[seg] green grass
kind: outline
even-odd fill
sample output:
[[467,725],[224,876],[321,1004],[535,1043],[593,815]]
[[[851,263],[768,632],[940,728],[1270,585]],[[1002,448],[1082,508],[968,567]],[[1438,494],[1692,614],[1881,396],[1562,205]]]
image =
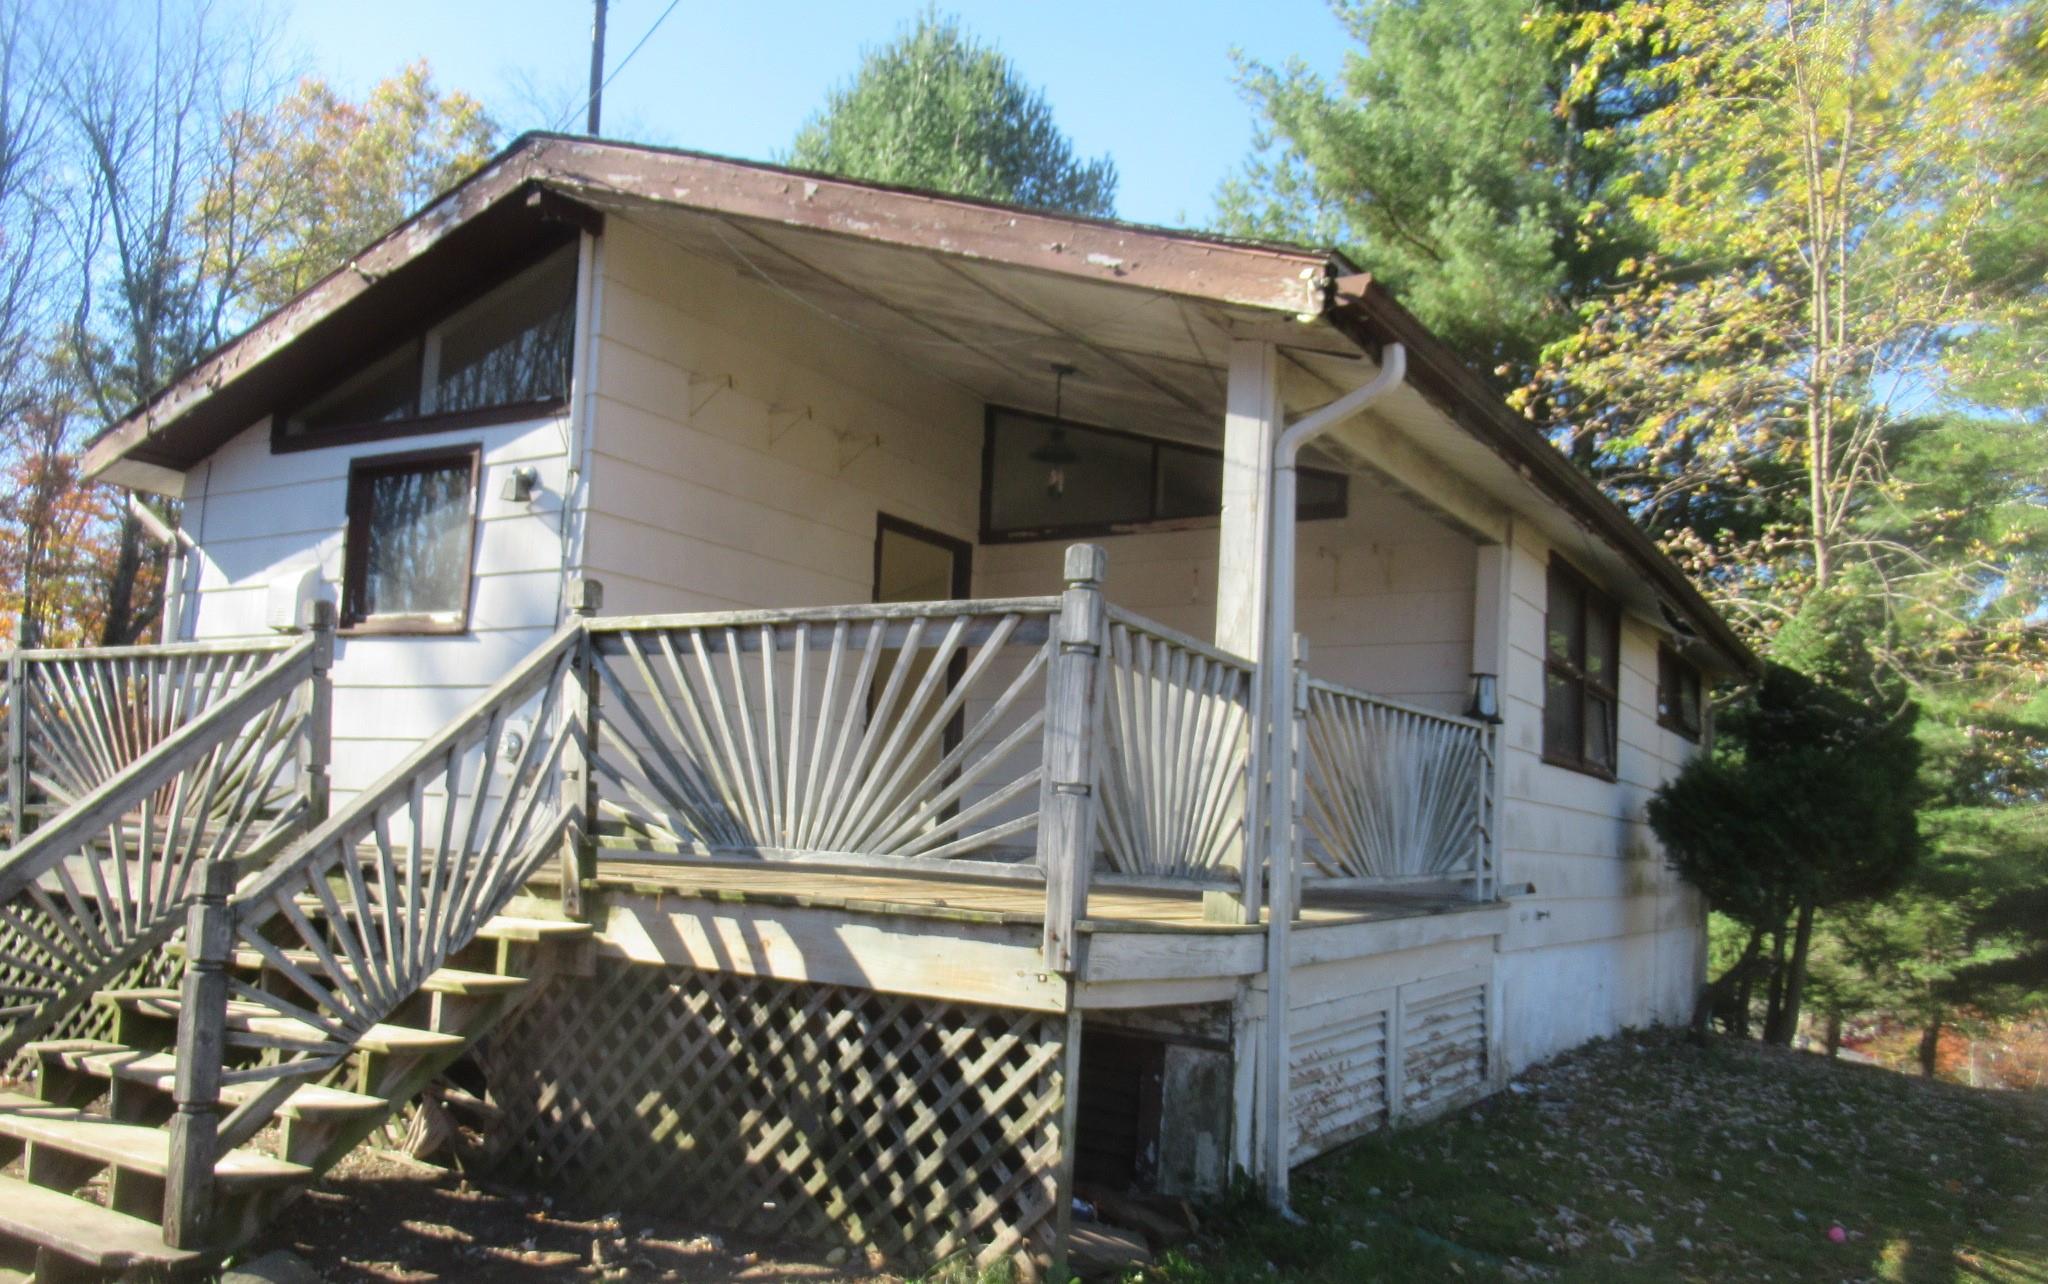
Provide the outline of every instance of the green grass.
[[1508,1093],[1434,1123],[1368,1139],[1295,1173],[1293,1202],[1302,1224],[1285,1223],[1242,1198],[1211,1212],[1200,1242],[1141,1277],[1153,1284],[1227,1284],[1238,1281],[1481,1280],[1832,1280],[2048,1282],[2048,1101],[1923,1082],[1887,1071],[1723,1041],[1701,1050],[1667,1034],[1605,1040],[1528,1074]]

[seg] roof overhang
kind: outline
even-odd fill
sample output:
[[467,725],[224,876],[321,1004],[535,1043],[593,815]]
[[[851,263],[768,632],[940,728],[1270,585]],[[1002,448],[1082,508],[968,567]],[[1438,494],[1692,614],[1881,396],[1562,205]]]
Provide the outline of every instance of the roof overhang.
[[498,277],[507,261],[532,255],[608,217],[624,218],[758,279],[919,358],[920,364],[989,402],[1037,406],[1052,361],[1083,367],[1066,387],[1076,417],[1140,423],[1167,435],[1214,435],[1222,424],[1228,341],[1250,337],[1362,369],[1383,343],[1401,341],[1409,351],[1409,382],[1429,403],[1631,564],[1736,668],[1756,664],[1737,636],[1638,527],[1389,295],[1326,251],[1079,218],[679,151],[552,135],[528,135],[300,296],[209,355],[90,445],[87,473],[140,488],[174,492],[183,472],[283,403],[376,355],[397,331]]

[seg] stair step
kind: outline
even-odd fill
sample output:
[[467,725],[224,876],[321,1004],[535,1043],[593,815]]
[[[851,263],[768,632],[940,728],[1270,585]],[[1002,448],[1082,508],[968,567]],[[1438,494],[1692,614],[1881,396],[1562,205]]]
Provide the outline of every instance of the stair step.
[[[69,1117],[51,1114],[46,1102],[0,1092],[0,1134],[159,1178],[166,1176],[169,1163],[169,1136],[163,1129],[120,1123],[97,1116],[71,1111]],[[244,1148],[223,1153],[215,1167],[215,1181],[224,1187],[308,1180],[315,1176],[311,1169]]]
[[[316,1025],[279,1014],[270,1007],[244,1001],[230,1001],[227,1005],[227,1027],[271,1038],[306,1043],[322,1043],[328,1036]],[[353,1041],[353,1046],[371,1052],[395,1054],[431,1053],[464,1046],[467,1041],[464,1036],[378,1022]],[[99,991],[94,1001],[114,1005],[139,1014],[166,1019],[176,1019],[183,1003],[177,990],[148,988]]]
[[527,942],[542,941],[565,941],[589,937],[594,930],[589,923],[567,920],[530,918],[501,915],[487,921],[477,932],[478,938]]
[[[116,1078],[134,1082],[168,1094],[174,1087],[177,1060],[171,1053],[149,1053],[105,1041],[70,1041],[30,1045],[29,1052],[53,1060],[71,1072],[109,1080]],[[371,1114],[383,1111],[389,1105],[384,1099],[316,1084],[305,1084],[296,1089],[280,1109],[280,1113],[302,1118]],[[228,1105],[237,1105],[260,1094],[262,1084],[224,1084],[219,1095]]]
[[[528,984],[526,978],[442,967],[429,975],[419,988],[422,992],[464,995],[517,992]],[[263,955],[255,950],[239,950],[231,957],[235,967],[247,971],[260,971],[268,965]],[[316,978],[325,965],[317,955],[309,951],[285,951],[285,957],[294,964],[313,969]],[[354,975],[354,968],[344,968],[345,974]]]
[[0,1231],[109,1274],[153,1265],[167,1274],[175,1270],[197,1268],[201,1254],[164,1245],[160,1227],[142,1219],[120,1213],[57,1191],[14,1178],[0,1177]]

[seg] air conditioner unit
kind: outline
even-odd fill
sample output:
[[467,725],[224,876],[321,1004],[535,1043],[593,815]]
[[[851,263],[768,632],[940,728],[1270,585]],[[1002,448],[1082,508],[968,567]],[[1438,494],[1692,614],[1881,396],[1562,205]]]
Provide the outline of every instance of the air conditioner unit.
[[321,580],[318,566],[306,566],[274,577],[268,582],[265,621],[266,627],[276,632],[298,632],[309,628],[313,622],[314,604],[318,599]]

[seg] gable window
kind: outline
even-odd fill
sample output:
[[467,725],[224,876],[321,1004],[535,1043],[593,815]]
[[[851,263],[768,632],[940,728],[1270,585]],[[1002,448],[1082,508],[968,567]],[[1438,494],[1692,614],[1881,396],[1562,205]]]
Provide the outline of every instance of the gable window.
[[459,633],[467,628],[480,449],[474,446],[356,460],[351,466],[348,484],[341,623],[344,628],[366,633]]
[[1696,742],[1701,739],[1704,725],[1703,704],[1703,685],[1700,671],[1667,645],[1659,647],[1658,713],[1660,725]]
[[572,244],[559,249],[381,355],[303,405],[277,417],[272,439],[275,450],[301,449],[555,413],[567,403],[573,343],[576,252]]
[[[1109,533],[1163,523],[1217,518],[1221,513],[1223,464],[1222,452],[1005,408],[990,408],[985,435],[982,537],[984,542],[1017,542]],[[1304,467],[1298,471],[1298,515],[1301,520],[1344,517],[1347,499],[1346,479],[1341,474]]]
[[1616,606],[1566,563],[1554,557],[1549,565],[1546,625],[1543,755],[1546,762],[1610,778],[1616,774],[1619,614]]

